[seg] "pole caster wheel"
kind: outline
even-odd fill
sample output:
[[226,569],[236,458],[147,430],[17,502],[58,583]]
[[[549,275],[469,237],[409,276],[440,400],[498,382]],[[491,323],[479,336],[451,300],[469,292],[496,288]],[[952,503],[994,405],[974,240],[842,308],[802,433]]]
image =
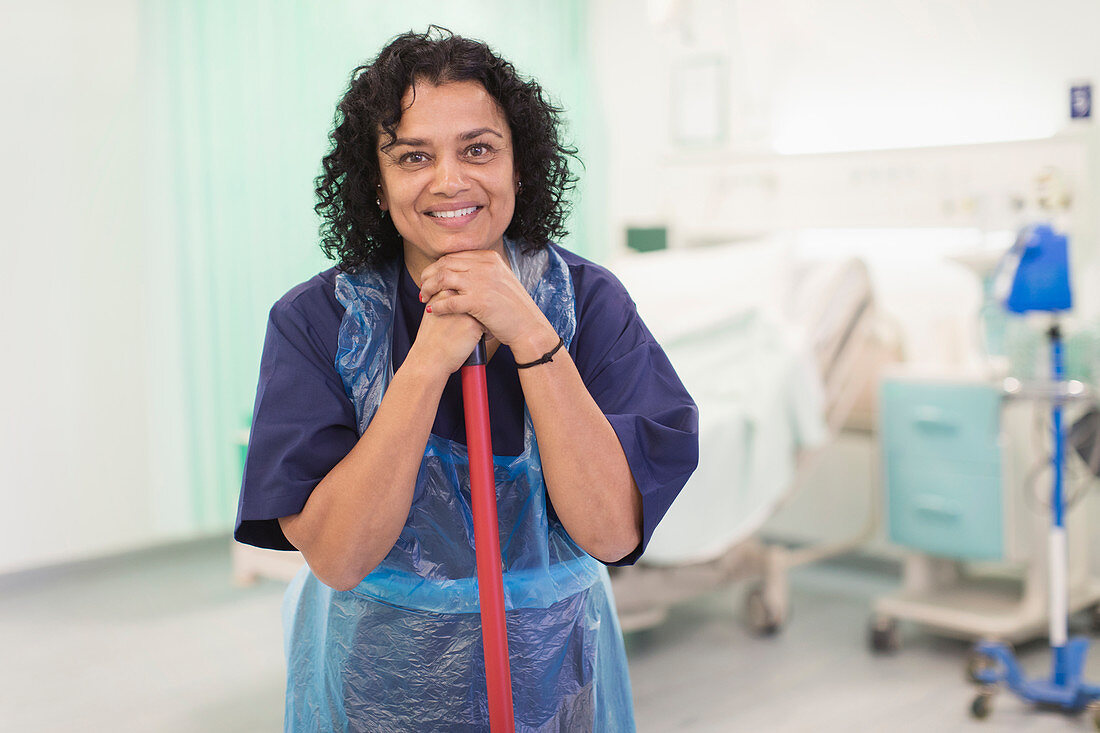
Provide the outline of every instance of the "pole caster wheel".
[[969,682],[980,685],[989,684],[993,681],[988,676],[997,669],[996,661],[988,655],[977,652],[972,652],[968,658],[965,672],[966,678]]
[[897,652],[900,648],[900,640],[897,620],[892,618],[873,618],[869,628],[869,644],[872,651],[881,654]]
[[974,698],[970,706],[970,716],[977,720],[983,720],[989,716],[992,711],[992,706],[993,692],[989,690],[983,690]]
[[772,636],[778,632],[782,624],[782,619],[779,613],[768,604],[762,586],[756,586],[750,590],[746,598],[746,612],[750,628],[760,636]]
[[1095,700],[1087,706],[1086,710],[1091,719],[1094,729],[1100,731],[1100,700]]

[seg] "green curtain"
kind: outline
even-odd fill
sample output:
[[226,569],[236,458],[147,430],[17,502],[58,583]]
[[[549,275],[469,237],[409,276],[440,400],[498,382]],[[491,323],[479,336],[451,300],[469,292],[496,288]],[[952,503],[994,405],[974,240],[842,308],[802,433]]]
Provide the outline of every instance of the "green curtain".
[[585,5],[581,0],[529,2],[359,2],[151,0],[141,5],[143,84],[148,101],[143,128],[148,174],[142,182],[147,281],[158,305],[153,327],[150,366],[156,377],[155,424],[164,426],[151,441],[151,456],[166,474],[157,500],[165,526],[201,532],[224,531],[234,516],[240,476],[240,438],[251,412],[267,309],[288,288],[330,265],[318,250],[312,184],[325,150],[335,107],[353,67],[371,58],[394,34],[436,23],[462,35],[483,39],[516,64],[521,73],[537,78],[566,111],[570,137],[589,164],[576,195],[569,248],[597,259],[605,250],[603,244],[589,241],[589,233],[601,232],[599,190],[589,152],[599,156],[599,128],[587,67]]

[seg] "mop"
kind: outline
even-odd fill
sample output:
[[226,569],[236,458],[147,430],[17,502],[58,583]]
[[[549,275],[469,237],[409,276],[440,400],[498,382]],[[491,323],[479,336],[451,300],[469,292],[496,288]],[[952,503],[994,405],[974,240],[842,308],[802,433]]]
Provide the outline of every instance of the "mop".
[[470,472],[471,492],[478,587],[491,733],[515,733],[502,573],[502,559],[499,540],[494,471],[491,441],[485,369],[488,355],[483,337],[461,370],[461,376]]

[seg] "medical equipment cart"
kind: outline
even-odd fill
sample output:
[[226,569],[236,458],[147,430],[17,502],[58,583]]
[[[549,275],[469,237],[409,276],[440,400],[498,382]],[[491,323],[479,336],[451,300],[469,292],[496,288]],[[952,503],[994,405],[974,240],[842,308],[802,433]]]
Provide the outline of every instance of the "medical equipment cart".
[[[980,639],[967,670],[972,681],[982,686],[970,709],[975,718],[989,715],[993,693],[1001,683],[1026,701],[1073,714],[1089,707],[1100,729],[1100,688],[1082,680],[1087,638],[1067,639],[1068,614],[1091,608],[1095,627],[1100,589],[1088,572],[1087,514],[1079,505],[1089,498],[1087,492],[1071,499],[1066,492],[1065,409],[1092,399],[1083,384],[1065,379],[1061,332],[1056,315],[1070,307],[1066,238],[1045,224],[1023,229],[1000,268],[1006,308],[1017,315],[1035,311],[1052,314],[1047,334],[1050,346],[1051,380],[1029,385],[1007,378],[999,387],[980,383],[905,390],[887,382],[883,387],[883,450],[890,507],[889,522],[891,540],[923,552],[906,565],[906,589],[876,603],[871,632],[872,646],[879,651],[897,647],[896,619],[906,617],[950,634]],[[1022,592],[1007,603],[959,572],[962,560],[1025,561]],[[1050,679],[1027,680],[1008,643],[1040,636],[1047,625],[1054,663]],[[1016,424],[1009,411],[1030,407],[1034,415],[1050,414],[1051,447],[1013,435]],[[1033,469],[1021,473],[1019,460],[1031,446]],[[1029,498],[1031,506],[1021,513],[1015,497]],[[1016,537],[1032,539],[1027,545],[1011,541]]]
[[[905,549],[902,589],[874,602],[869,638],[874,651],[893,651],[900,645],[898,621],[909,621],[945,636],[969,640],[994,639],[1016,644],[1042,636],[1048,624],[1047,501],[1032,488],[1041,477],[1043,450],[1035,447],[1034,426],[1037,412],[1046,410],[1018,380],[960,379],[895,371],[884,378],[880,393],[880,433],[888,540]],[[1081,494],[1067,516],[1069,564],[1067,584],[1069,612],[1093,609],[1095,622],[1099,622],[1100,582],[1091,575],[1088,562],[1088,504],[1094,497]],[[1084,393],[1082,384],[1071,388]]]

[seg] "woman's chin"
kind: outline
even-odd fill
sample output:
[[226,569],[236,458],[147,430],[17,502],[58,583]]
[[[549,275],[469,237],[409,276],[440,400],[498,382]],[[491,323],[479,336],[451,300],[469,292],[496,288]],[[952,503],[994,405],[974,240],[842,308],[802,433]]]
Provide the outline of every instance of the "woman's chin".
[[461,238],[453,241],[445,242],[439,249],[441,256],[444,254],[452,254],[461,252],[493,250],[498,252],[503,253],[503,238],[494,241],[483,238]]

